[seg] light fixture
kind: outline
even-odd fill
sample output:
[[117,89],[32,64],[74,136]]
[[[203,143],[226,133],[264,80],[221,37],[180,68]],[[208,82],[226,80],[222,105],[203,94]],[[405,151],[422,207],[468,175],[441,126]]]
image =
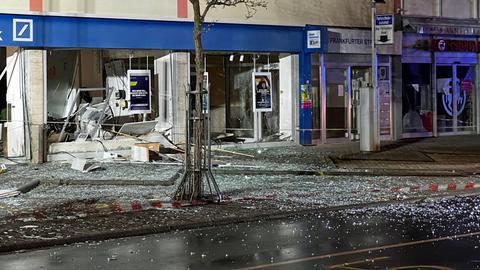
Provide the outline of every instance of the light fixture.
[[242,62],[244,61],[244,57],[243,53],[240,57],[239,61]]
[[229,58],[229,61],[232,62],[234,61],[234,54],[231,54]]

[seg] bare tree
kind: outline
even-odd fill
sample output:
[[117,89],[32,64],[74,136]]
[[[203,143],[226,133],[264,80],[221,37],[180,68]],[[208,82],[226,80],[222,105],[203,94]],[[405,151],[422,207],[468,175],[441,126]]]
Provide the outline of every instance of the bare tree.
[[[202,98],[204,90],[204,52],[202,42],[202,30],[203,24],[208,13],[211,9],[219,7],[225,8],[243,5],[246,9],[246,17],[250,19],[256,12],[257,8],[262,7],[266,8],[267,4],[267,0],[189,0],[193,7],[194,17],[194,23],[193,36],[195,48],[195,63],[196,81],[194,90],[190,93],[188,101],[190,106],[194,103],[193,108],[188,111],[193,113],[193,136],[187,139],[185,155],[185,169],[183,178],[178,187],[173,197],[177,200],[200,200],[204,198],[203,189],[203,179],[205,171],[205,156],[208,152],[206,151],[206,142],[204,134],[205,117],[202,106]],[[222,200],[217,187],[217,191],[218,200]],[[210,122],[210,117],[205,120]],[[185,134],[191,134],[188,130]],[[208,183],[211,191],[211,183]],[[185,128],[189,130],[189,125]],[[193,147],[193,157],[191,154]],[[211,175],[213,181],[214,183],[213,175]],[[208,168],[208,173],[211,173]]]

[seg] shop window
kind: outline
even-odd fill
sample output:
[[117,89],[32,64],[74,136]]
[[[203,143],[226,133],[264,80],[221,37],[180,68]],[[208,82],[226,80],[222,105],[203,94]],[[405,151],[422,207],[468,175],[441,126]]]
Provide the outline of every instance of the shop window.
[[437,116],[438,132],[473,131],[474,110],[473,102],[474,98],[474,66],[460,65],[442,65],[437,67],[437,93]]
[[432,132],[433,130],[432,95],[431,86],[431,68],[430,64],[415,64],[403,64],[403,78],[402,101],[402,115],[403,133],[419,133]]
[[254,138],[256,133],[255,122],[255,114],[253,105],[252,72],[270,72],[272,81],[271,83],[272,95],[272,112],[261,112],[261,134],[264,140],[270,140],[269,137],[273,137],[279,133],[279,68],[278,57],[267,55],[251,55],[244,55],[242,60],[241,56],[235,57],[227,62],[228,74],[229,78],[228,105],[227,113],[228,117],[228,129],[240,137]]
[[[112,139],[119,135],[138,135],[145,134],[158,127],[158,123],[166,119],[166,115],[169,110],[167,99],[168,92],[160,92],[159,88],[171,89],[166,79],[170,73],[168,64],[163,71],[163,76],[154,68],[155,63],[166,57],[165,63],[169,62],[169,51],[96,50],[92,49],[80,50],[49,50],[47,54],[47,108],[49,140],[51,143],[95,139]],[[139,126],[127,126],[137,122]],[[164,78],[160,83],[159,77]],[[132,84],[133,80],[138,80]]]

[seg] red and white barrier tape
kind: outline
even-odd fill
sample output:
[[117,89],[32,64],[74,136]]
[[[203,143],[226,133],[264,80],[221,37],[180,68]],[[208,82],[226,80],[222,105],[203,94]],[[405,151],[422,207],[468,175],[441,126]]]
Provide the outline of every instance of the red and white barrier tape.
[[[480,188],[480,184],[472,182],[464,183],[460,183],[452,182],[448,184],[442,184],[432,183],[427,185],[421,186],[399,187],[394,187],[390,189],[391,192],[396,193],[407,193],[411,192],[415,193],[422,192],[433,192],[452,191],[471,190],[475,189]],[[380,192],[380,189],[373,189],[372,192]]]
[[[117,213],[120,212],[132,212],[153,209],[178,209],[186,205],[183,205],[179,202],[175,201],[171,202],[166,202],[158,200],[144,201],[136,200],[131,201],[116,201],[110,204],[109,205],[110,210]],[[100,208],[106,208],[99,204]]]

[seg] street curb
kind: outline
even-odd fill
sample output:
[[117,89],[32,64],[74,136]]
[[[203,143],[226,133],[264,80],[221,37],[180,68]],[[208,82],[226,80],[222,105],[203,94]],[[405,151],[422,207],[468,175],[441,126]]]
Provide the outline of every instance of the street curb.
[[149,186],[171,186],[175,184],[175,182],[181,174],[181,170],[179,170],[176,172],[166,180],[127,180],[113,179],[105,180],[99,179],[101,180],[95,179],[90,180],[84,179],[46,179],[40,180],[40,184],[61,185],[122,185],[126,186],[130,185]]
[[[427,199],[450,198],[458,196],[463,196],[468,197],[480,195],[480,192],[462,191],[455,191],[445,195],[423,196],[402,200],[390,200],[358,204],[337,206],[318,208],[312,208],[300,210],[282,211],[275,213],[267,213],[263,214],[232,218],[224,218],[217,220],[212,220],[201,222],[195,222],[159,227],[155,228],[149,227],[118,231],[110,231],[98,232],[66,238],[46,240],[26,243],[17,243],[5,246],[0,246],[0,253],[8,253],[20,250],[30,250],[55,246],[66,245],[83,242],[92,241],[101,241],[111,239],[129,237],[134,237],[169,232],[177,230],[183,230],[196,229],[259,221],[270,221],[301,216],[316,215],[320,213],[350,209],[359,209],[371,207],[378,207],[384,205],[393,205],[403,203],[410,203],[421,202]],[[128,212],[122,214],[133,215],[136,212]],[[152,211],[157,210],[147,210],[143,212]]]

